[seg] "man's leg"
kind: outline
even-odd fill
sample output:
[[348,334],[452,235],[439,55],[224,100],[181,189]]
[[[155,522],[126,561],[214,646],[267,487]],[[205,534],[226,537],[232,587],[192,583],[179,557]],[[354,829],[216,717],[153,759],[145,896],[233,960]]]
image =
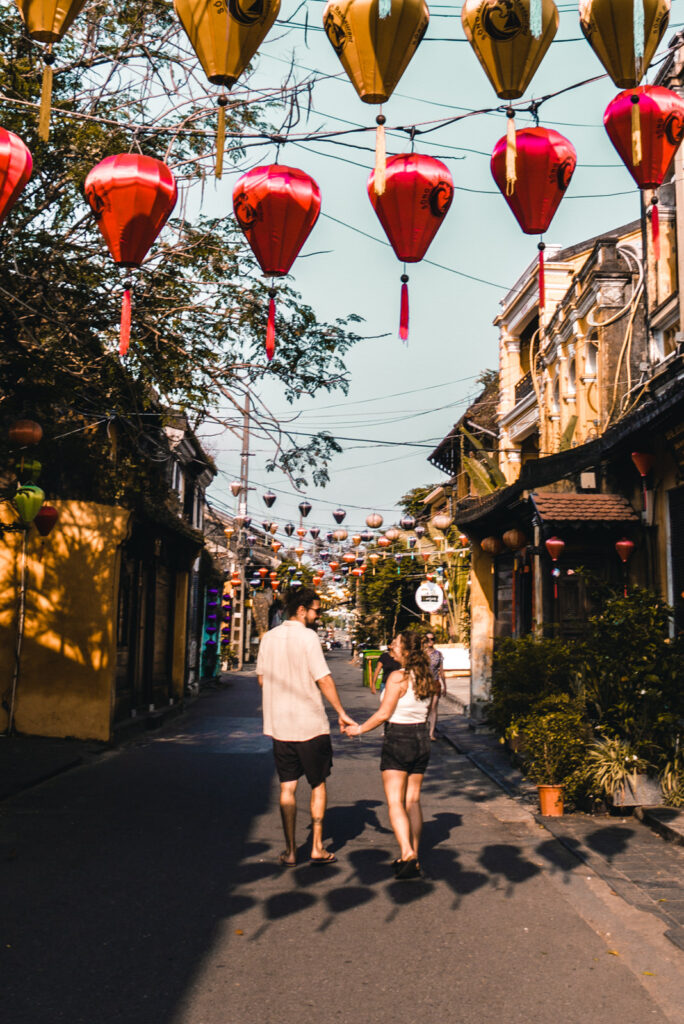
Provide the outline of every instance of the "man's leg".
[[431,702],[428,718],[428,723],[430,739],[432,740],[436,739],[435,732],[437,717],[439,697],[438,695],[434,695]]
[[286,847],[280,857],[281,863],[292,864],[296,862],[295,826],[296,820],[296,791],[298,780],[280,782],[280,809]]
[[312,825],[312,840],[311,855],[312,859],[328,859],[328,855],[323,846],[323,822],[327,804],[327,791],[325,781],[311,789],[311,800],[310,805]]

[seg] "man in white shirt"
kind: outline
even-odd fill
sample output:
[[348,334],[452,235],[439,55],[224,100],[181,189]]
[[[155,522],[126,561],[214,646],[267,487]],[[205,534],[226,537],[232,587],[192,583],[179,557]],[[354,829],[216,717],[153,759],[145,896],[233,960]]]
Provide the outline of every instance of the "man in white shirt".
[[335,861],[335,855],[322,847],[323,822],[327,801],[326,779],[332,768],[332,750],[329,724],[322,697],[337,711],[339,726],[357,724],[344,711],[315,630],[321,602],[314,590],[304,587],[292,591],[287,602],[288,620],[263,635],[260,643],[256,669],[259,684],[263,691],[264,734],[272,737],[275,762],[280,781],[280,808],[286,846],[279,859],[284,866],[294,866],[296,862],[295,826],[296,816],[296,790],[299,778],[304,774],[311,787],[312,846],[311,861],[327,865]]

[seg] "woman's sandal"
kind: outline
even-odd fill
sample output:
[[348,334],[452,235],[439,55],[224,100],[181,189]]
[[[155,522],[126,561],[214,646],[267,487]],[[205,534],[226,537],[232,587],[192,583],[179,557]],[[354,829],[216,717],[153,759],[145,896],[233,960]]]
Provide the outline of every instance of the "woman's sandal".
[[419,863],[416,858],[409,858],[408,860],[395,862],[395,877],[399,880],[407,880],[421,877],[422,875]]

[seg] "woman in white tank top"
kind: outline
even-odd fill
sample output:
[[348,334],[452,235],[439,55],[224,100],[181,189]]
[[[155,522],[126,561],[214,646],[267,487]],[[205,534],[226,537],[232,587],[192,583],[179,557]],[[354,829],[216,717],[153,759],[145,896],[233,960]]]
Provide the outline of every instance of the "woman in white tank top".
[[427,720],[432,697],[438,685],[434,679],[419,634],[405,631],[396,637],[388,650],[402,668],[389,674],[380,707],[368,720],[360,725],[343,727],[346,735],[355,736],[371,731],[384,723],[385,734],[380,765],[391,825],[399,846],[400,856],[394,863],[395,876],[401,880],[421,876],[418,851],[423,822],[420,801],[420,792],[430,753],[430,743]]

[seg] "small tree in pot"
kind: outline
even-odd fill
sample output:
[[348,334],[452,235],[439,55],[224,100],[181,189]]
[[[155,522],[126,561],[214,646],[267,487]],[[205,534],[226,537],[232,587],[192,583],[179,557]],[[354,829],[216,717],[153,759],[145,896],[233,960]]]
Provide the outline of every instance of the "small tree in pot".
[[525,773],[539,786],[540,810],[543,815],[561,815],[563,811],[563,785],[581,770],[587,743],[587,727],[579,703],[569,696],[561,694],[540,702],[533,713],[521,721],[521,731],[524,737],[522,756]]

